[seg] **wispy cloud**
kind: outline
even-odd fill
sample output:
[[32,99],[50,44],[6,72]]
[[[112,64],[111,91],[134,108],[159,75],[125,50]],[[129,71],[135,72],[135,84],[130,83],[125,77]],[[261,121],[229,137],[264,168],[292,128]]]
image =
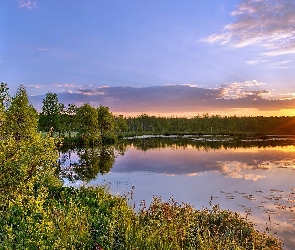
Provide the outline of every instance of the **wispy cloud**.
[[37,85],[35,84],[31,85],[29,84],[25,85],[25,87],[32,88],[39,88],[37,89],[44,88],[53,88],[51,87],[60,88],[79,88],[83,86],[83,85],[74,84],[70,83],[61,84],[57,83],[53,83],[55,84],[51,84],[45,85],[46,84],[41,85]]
[[252,60],[246,61],[246,64],[250,65],[255,66],[259,64],[261,66],[265,68],[272,69],[289,69],[290,67],[289,63],[293,62],[290,60],[279,61],[275,61],[259,59],[254,59],[256,60]]
[[289,66],[287,64],[291,62],[291,60],[284,60],[286,61],[281,61],[275,62],[271,64],[272,68],[277,68],[282,69],[286,68],[285,69],[289,68]]
[[33,9],[37,8],[37,4],[39,4],[35,1],[29,0],[19,0],[18,3],[18,7],[21,8]]
[[38,51],[48,51],[48,48],[37,48]]
[[245,62],[249,65],[254,65],[264,63],[271,61],[269,60],[256,59],[254,60],[250,60]]
[[40,95],[40,93],[44,94],[44,95],[49,92],[59,93],[60,92],[68,92],[72,93],[76,92],[76,89],[78,89],[82,87],[83,85],[74,84],[70,83],[63,84],[57,83],[53,84],[26,84],[25,86],[30,94],[33,95]]
[[218,43],[238,48],[253,45],[261,46],[265,50],[261,53],[266,56],[275,56],[287,54],[295,54],[295,2],[292,0],[243,0],[237,7],[237,9],[230,14],[238,19],[234,22],[224,26],[223,33],[215,34],[201,40],[211,43]]

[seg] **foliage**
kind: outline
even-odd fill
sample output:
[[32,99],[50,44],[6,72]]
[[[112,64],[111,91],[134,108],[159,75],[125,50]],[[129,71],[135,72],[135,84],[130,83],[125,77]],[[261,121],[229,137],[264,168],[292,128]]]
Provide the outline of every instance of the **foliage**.
[[54,139],[49,137],[43,137],[37,133],[28,139],[16,141],[13,136],[9,136],[0,142],[0,180],[0,204],[1,216],[0,221],[1,225],[0,234],[0,239],[2,247],[6,249],[35,249],[42,246],[43,239],[50,238],[50,230],[52,223],[46,207],[44,203],[47,197],[49,188],[62,185],[56,176],[55,167],[57,163],[58,152],[56,150]]
[[115,117],[115,131],[117,134],[127,132],[128,130],[128,125],[126,120],[122,115],[118,115],[120,116]]
[[3,83],[1,83],[0,86],[0,139],[3,139],[4,137],[6,126],[5,128],[6,118],[6,112],[5,112],[8,105],[9,99],[10,101],[10,96],[8,91],[8,87],[7,84]]
[[106,141],[107,138],[111,138],[114,137],[114,128],[115,124],[114,121],[114,117],[111,112],[110,112],[108,107],[100,105],[97,109],[98,117],[98,128],[100,132],[101,139],[103,142]]
[[6,115],[3,107],[3,105],[2,107],[0,103],[0,139],[2,139],[4,135],[5,131],[5,129]]
[[70,139],[71,136],[71,133],[72,131],[76,131],[77,124],[76,120],[76,116],[77,106],[74,104],[68,104],[68,106],[67,110],[63,114],[65,117],[66,118],[62,120],[65,121],[65,131],[67,131]]
[[234,116],[224,116],[224,117],[217,115],[209,116],[208,114],[200,115],[191,118],[177,117],[163,117],[149,116],[144,114],[139,116],[124,118],[128,126],[127,134],[131,135],[154,134],[194,134],[198,135],[211,134],[224,134],[237,136],[246,134],[263,135],[269,134],[286,135],[295,135],[295,117],[265,117],[259,116],[255,117],[249,116],[240,117]]
[[17,142],[13,136],[7,136],[6,140],[1,140],[0,145],[0,149],[1,181],[0,185],[1,195],[11,199],[15,199],[15,194],[32,195],[40,188],[56,185],[59,183],[55,173],[55,169],[57,165],[58,152],[56,149],[54,138],[44,137],[37,133],[28,139],[18,141]]
[[93,188],[82,188],[53,187],[48,191],[45,201],[39,204],[39,209],[35,213],[24,211],[24,207],[12,207],[5,215],[0,216],[3,227],[0,232],[0,237],[4,247],[11,249],[19,248],[42,249],[88,249],[100,247],[104,249],[198,249],[202,250],[213,249],[263,249],[267,250],[282,249],[282,243],[272,236],[257,232],[251,223],[242,218],[237,214],[214,207],[211,211],[207,209],[197,210],[186,204],[179,205],[174,201],[164,202],[156,197],[147,209],[143,201],[140,210],[136,212],[128,206],[126,198],[111,195],[106,188],[101,187]]
[[132,242],[137,242],[133,245],[141,249],[219,249],[282,249],[281,242],[271,236],[256,231],[251,223],[242,218],[236,213],[220,209],[217,205],[210,210],[206,209],[198,210],[187,204],[180,205],[172,199],[168,202],[164,202],[160,199],[155,197],[149,208],[146,208],[144,201],[138,215],[137,227],[133,234],[129,239]]
[[5,129],[7,134],[12,134],[16,140],[19,140],[32,137],[36,130],[37,124],[37,119],[38,115],[36,111],[31,104],[29,105],[28,95],[24,87],[20,86],[12,100],[6,112],[6,118]]
[[86,103],[81,106],[81,107],[77,109],[77,114],[76,112],[77,118],[77,123],[79,124],[77,128],[78,132],[78,136],[80,136],[83,140],[91,142],[96,140],[99,139],[100,133],[98,129],[98,121],[97,117],[98,117],[97,109],[93,107]]
[[4,108],[3,109],[7,108],[9,104],[10,100],[9,89],[6,83],[1,83],[0,86],[0,106]]
[[53,138],[47,137],[43,137],[36,131],[37,119],[35,110],[29,105],[27,94],[23,86],[21,86],[7,109],[2,111],[6,117],[6,121],[2,125],[5,132],[2,136],[0,143],[0,230],[0,236],[1,246],[5,249],[35,249],[42,245],[42,238],[48,238],[47,231],[51,226],[46,207],[43,206],[48,193],[49,188],[62,185],[56,175],[55,168],[57,164],[58,152]]
[[47,132],[51,130],[55,132],[59,131],[60,129],[60,103],[59,105],[57,94],[49,92],[48,92],[43,100],[42,112],[40,113],[39,122],[39,127],[42,131],[46,131]]

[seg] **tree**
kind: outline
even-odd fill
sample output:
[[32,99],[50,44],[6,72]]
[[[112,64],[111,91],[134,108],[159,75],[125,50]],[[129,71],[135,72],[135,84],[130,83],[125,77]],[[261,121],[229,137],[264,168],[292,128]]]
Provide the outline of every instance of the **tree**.
[[110,112],[108,107],[100,105],[97,109],[98,117],[98,126],[100,133],[100,134],[102,141],[104,141],[108,138],[109,138],[113,137],[114,133],[115,126],[114,117],[112,113]]
[[3,138],[5,129],[4,130],[5,126],[6,116],[5,112],[7,107],[7,103],[9,99],[10,101],[10,96],[9,96],[7,84],[3,83],[1,83],[0,88],[0,139]]
[[74,104],[68,104],[68,107],[66,112],[67,114],[67,118],[66,129],[68,132],[70,138],[71,136],[71,131],[75,131],[77,123],[76,125],[76,118],[77,106]]
[[56,168],[58,156],[58,152],[56,149],[54,138],[48,136],[44,137],[36,131],[24,140],[17,140],[13,135],[7,135],[4,140],[0,140],[0,232],[1,249],[39,249],[46,242],[54,242],[54,236],[55,228],[61,225],[55,226],[53,218],[57,215],[51,213],[50,207],[53,205],[48,205],[50,190],[61,187],[61,183],[56,174]]
[[49,92],[49,94],[48,92],[43,100],[42,112],[40,113],[39,122],[39,128],[44,131],[48,131],[52,129],[56,132],[60,130],[60,103],[59,105],[57,94]]
[[92,142],[98,139],[99,139],[100,134],[99,134],[97,117],[98,117],[97,109],[93,107],[86,103],[77,109],[76,117],[77,115],[77,126],[78,136],[82,137],[83,141],[87,143]]
[[1,106],[5,109],[7,108],[10,100],[10,96],[8,91],[9,89],[6,83],[1,83],[0,86],[0,106]]
[[0,147],[1,154],[0,155],[0,194],[13,200],[17,199],[17,196],[24,198],[27,195],[31,196],[35,194],[36,190],[54,185],[60,185],[60,181],[55,174],[55,168],[57,164],[58,152],[56,149],[54,138],[44,137],[35,131],[30,137],[23,140],[17,140],[13,135],[8,135],[5,140],[1,140]]
[[43,137],[37,131],[37,111],[29,104],[27,94],[24,87],[20,86],[6,111],[1,110],[7,117],[4,126],[5,132],[0,141],[0,235],[1,247],[5,249],[36,249],[38,244],[46,237],[48,233],[54,226],[48,213],[48,208],[47,199],[50,189],[54,187],[61,187],[61,183],[56,174],[56,168],[58,156],[54,139],[49,137]]
[[28,96],[25,88],[21,85],[18,89],[15,95],[12,99],[11,103],[7,110],[6,115],[6,122],[5,129],[7,134],[12,134],[17,141],[28,138],[32,137],[36,130],[37,126],[37,118],[38,114],[32,105],[29,104]]
[[0,140],[3,139],[4,135],[5,129],[6,115],[2,106],[1,105],[0,103]]
[[115,120],[115,129],[117,133],[124,132],[126,132],[128,129],[128,125],[126,119],[124,119],[122,115],[120,115],[116,117]]

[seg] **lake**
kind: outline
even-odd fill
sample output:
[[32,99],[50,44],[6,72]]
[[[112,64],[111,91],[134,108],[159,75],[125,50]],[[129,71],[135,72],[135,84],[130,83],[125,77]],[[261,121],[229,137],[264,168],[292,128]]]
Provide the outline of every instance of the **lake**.
[[140,202],[150,203],[153,196],[159,196],[166,201],[172,196],[176,201],[193,204],[196,209],[218,205],[223,209],[229,209],[237,212],[246,217],[255,224],[257,229],[279,237],[284,240],[285,249],[295,249],[295,140],[291,137],[266,137],[258,139],[253,138],[236,141],[229,137],[210,138],[210,136],[181,138],[170,136],[172,137],[148,138],[130,138],[110,147],[69,150],[61,154],[61,167],[65,185],[108,185],[111,191],[131,198],[130,203],[135,209],[139,208]]

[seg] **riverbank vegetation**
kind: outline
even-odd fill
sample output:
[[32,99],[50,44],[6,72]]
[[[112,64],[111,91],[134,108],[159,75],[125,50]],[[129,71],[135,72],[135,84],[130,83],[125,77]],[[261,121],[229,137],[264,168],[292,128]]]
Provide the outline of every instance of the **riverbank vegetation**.
[[[6,84],[1,84],[0,93],[0,237],[1,249],[205,249],[282,249],[282,242],[266,232],[258,232],[250,222],[233,212],[221,210],[217,206],[210,209],[195,210],[191,205],[179,204],[172,200],[165,202],[157,198],[148,206],[143,201],[139,209],[134,208],[131,201],[132,193],[121,196],[112,195],[106,187],[85,187],[77,188],[65,187],[59,178],[58,167],[58,152],[57,148],[61,143],[60,139],[51,136],[51,130],[54,126],[54,115],[42,125],[52,122],[49,132],[45,135],[37,131],[38,113],[29,103],[25,88],[21,86],[11,99]],[[91,139],[103,142],[110,135],[107,123],[102,123],[104,128],[95,125],[100,137]],[[102,116],[99,116],[99,110],[85,105],[86,114],[96,115],[100,117],[109,117],[110,112],[103,107]],[[76,129],[82,137],[95,136],[94,132],[89,135],[87,131]],[[43,116],[49,115],[43,109]],[[93,121],[94,125],[98,123],[97,119]]]

